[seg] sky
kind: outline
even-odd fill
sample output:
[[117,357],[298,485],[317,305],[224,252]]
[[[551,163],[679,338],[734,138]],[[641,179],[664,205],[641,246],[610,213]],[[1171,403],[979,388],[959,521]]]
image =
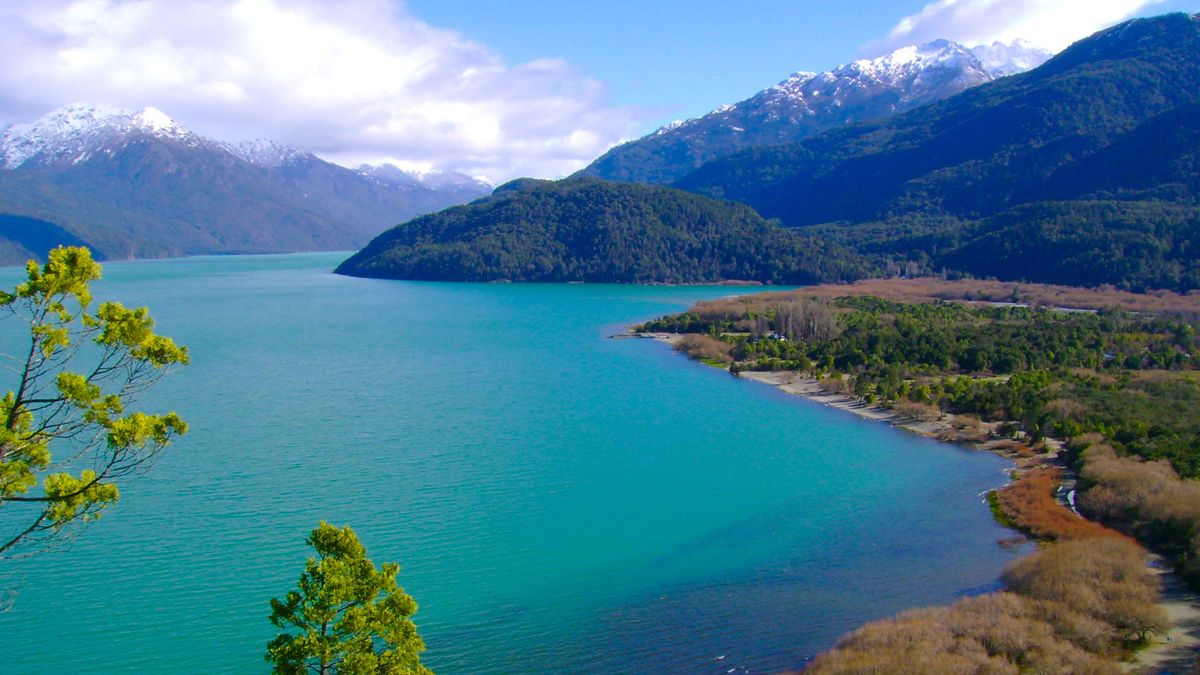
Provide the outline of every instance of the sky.
[[269,138],[344,164],[392,162],[404,168],[457,170],[498,183],[520,176],[557,178],[577,170],[618,142],[639,137],[670,121],[698,116],[720,105],[742,100],[800,70],[818,71],[929,39],[948,38],[968,45],[1021,38],[1054,50],[1125,18],[1175,11],[1200,12],[1200,0],[743,0],[655,1],[457,0],[0,0],[0,125],[28,122],[62,105],[77,102],[160,109],[194,132],[228,141]]

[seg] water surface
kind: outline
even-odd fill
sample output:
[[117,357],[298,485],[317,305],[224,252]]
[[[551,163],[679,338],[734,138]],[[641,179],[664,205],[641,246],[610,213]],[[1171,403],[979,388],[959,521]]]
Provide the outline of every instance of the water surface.
[[[293,587],[308,552],[302,541],[319,520],[354,526],[375,560],[401,562],[401,583],[422,605],[415,620],[429,647],[426,664],[445,673],[585,672],[769,672],[799,666],[850,628],[909,606],[940,603],[991,587],[1010,556],[995,545],[1006,533],[993,523],[979,494],[1003,482],[1004,460],[923,439],[688,362],[653,341],[604,339],[623,326],[732,292],[729,288],[406,283],[345,278],[329,274],[338,254],[303,254],[107,264],[98,295],[150,306],[161,331],[188,345],[194,363],[160,383],[147,407],[174,407],[192,426],[148,474],[122,484],[123,501],[70,547],[19,566],[23,586],[15,607],[0,616],[6,672],[262,672],[264,644],[273,636],[267,601]],[[10,287],[18,271],[2,270]]]

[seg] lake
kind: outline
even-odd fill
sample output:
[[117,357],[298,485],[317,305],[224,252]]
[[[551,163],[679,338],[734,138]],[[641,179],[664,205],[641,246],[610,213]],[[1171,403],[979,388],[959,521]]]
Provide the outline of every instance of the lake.
[[[772,672],[801,666],[848,629],[911,606],[940,603],[994,588],[1000,569],[1013,557],[996,543],[1010,533],[994,524],[981,494],[1005,481],[1006,460],[893,430],[688,361],[655,341],[605,339],[630,324],[738,291],[729,288],[414,283],[343,278],[329,272],[344,255],[324,253],[109,263],[96,295],[150,308],[161,332],[190,347],[193,364],[164,378],[141,407],[178,410],[192,428],[146,474],[121,483],[122,499],[68,548],[0,568],[6,583],[21,585],[14,606],[0,615],[5,673],[266,672],[265,644],[274,634],[267,601],[292,589],[309,553],[303,538],[321,520],[354,527],[374,561],[401,563],[400,583],[422,606],[414,619],[428,646],[423,662],[442,673],[617,672]],[[0,272],[8,288],[21,272],[11,267]],[[9,322],[3,340],[21,339]]]

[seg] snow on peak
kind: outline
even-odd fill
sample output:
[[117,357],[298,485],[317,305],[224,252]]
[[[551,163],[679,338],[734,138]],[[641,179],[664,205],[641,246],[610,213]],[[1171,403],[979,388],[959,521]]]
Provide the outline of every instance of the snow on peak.
[[391,163],[383,163],[377,165],[363,164],[359,166],[358,172],[382,183],[396,187],[409,187],[421,184],[420,172],[403,169]]
[[1031,70],[1041,65],[1052,57],[1053,53],[1024,40],[1017,40],[1007,45],[998,41],[991,44],[978,45],[971,50],[980,61],[985,70],[995,77],[1003,77]]
[[915,72],[939,66],[973,66],[973,56],[969,50],[958,44],[944,39],[940,39],[917,45],[910,45],[873,59],[864,59],[855,61],[831,71],[835,76],[865,76],[883,80],[898,80]]
[[112,106],[74,103],[55,110],[30,123],[12,125],[0,131],[0,167],[8,169],[15,168],[34,158],[46,163],[79,162],[115,141],[123,140],[137,132],[194,143],[199,139],[160,110],[148,107],[138,111]]
[[768,104],[796,106],[813,114],[833,108],[841,109],[869,99],[887,90],[899,93],[899,104],[907,105],[909,101],[928,100],[994,79],[985,72],[977,57],[962,45],[946,40],[935,40],[923,44],[906,46],[873,59],[860,59],[819,74],[798,72],[751,100],[765,100]]
[[153,107],[146,107],[134,115],[134,122],[143,129],[160,133],[177,133],[181,128],[176,122],[160,110]]
[[432,190],[439,190],[459,188],[466,188],[483,192],[490,191],[493,186],[485,178],[469,176],[459,172],[435,168],[425,164],[404,163],[404,168],[391,163],[384,163],[376,165],[363,164],[357,169],[360,173],[386,184],[401,188],[419,185]]
[[262,167],[275,168],[290,164],[310,156],[310,153],[266,139],[261,138],[237,143],[223,144],[224,149],[245,162]]
[[655,132],[655,135],[662,135],[675,130],[686,124],[686,120],[675,120],[661,127]]

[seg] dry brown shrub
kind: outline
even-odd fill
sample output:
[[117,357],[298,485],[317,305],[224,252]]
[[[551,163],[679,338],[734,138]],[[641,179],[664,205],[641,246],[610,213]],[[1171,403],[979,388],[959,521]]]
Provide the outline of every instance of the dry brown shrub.
[[[834,649],[818,657],[807,673],[1123,673],[1113,659],[1123,656],[1129,640],[1144,639],[1149,632],[1163,631],[1169,618],[1157,604],[1159,597],[1158,578],[1145,567],[1145,551],[1126,537],[1074,516],[1051,498],[1059,470],[1045,467],[1030,470],[1006,492],[1018,515],[1062,540],[1007,567],[1001,579],[1010,590],[963,600],[951,607],[909,611],[887,620],[871,623],[842,638]],[[1110,463],[1119,460],[1109,447],[1097,446],[1089,450],[1087,460],[1095,471],[1115,471],[1121,468]],[[1160,479],[1167,475],[1159,466],[1144,466],[1143,471]],[[1070,518],[1068,526],[1061,523],[1062,513]],[[1069,539],[1087,530],[1086,538]]]
[[1061,469],[1046,465],[1025,472],[1011,484],[997,491],[998,504],[1007,517],[1021,529],[1040,539],[1051,540],[1097,537],[1112,537],[1128,540],[1126,535],[1095,522],[1079,517],[1054,499],[1054,493],[1061,480]]
[[1083,447],[1090,447],[1103,444],[1107,441],[1104,436],[1096,432],[1090,432],[1071,438],[1072,444],[1079,444]]
[[830,393],[844,396],[848,396],[852,393],[850,385],[848,381],[841,377],[826,377],[819,380],[819,386],[824,390]]
[[934,673],[941,674],[978,673],[1017,674],[1019,669],[1001,658],[989,656],[978,642],[958,638],[952,628],[951,608],[933,608],[908,611],[895,617],[871,623],[842,638],[834,649],[819,656],[805,672],[810,673],[844,673],[913,674]]
[[742,299],[732,298],[718,301],[697,303],[690,311],[707,321],[716,322],[728,319],[736,320],[745,318],[748,303]]
[[943,415],[939,407],[933,405],[909,401],[898,401],[892,405],[892,408],[900,419],[922,422],[926,422],[938,420]]
[[950,418],[949,424],[950,428],[937,434],[938,439],[946,442],[965,443],[980,443],[986,441],[992,435],[989,429],[978,417],[971,415],[955,415]]
[[1088,488],[1079,494],[1078,505],[1084,512],[1126,530],[1154,538],[1169,536],[1181,537],[1181,533],[1200,529],[1200,483],[1181,479],[1166,460],[1148,462],[1129,457],[1119,457],[1111,447],[1098,442],[1083,452],[1084,467],[1080,474]]
[[1105,659],[1086,653],[1068,642],[1048,638],[1026,654],[1021,665],[1023,672],[1030,673],[1068,675],[1123,675],[1127,672],[1111,660]]
[[1145,552],[1136,544],[1116,538],[1093,538],[1062,542],[1037,552],[1010,565],[1002,574],[1002,580],[1007,587],[1027,598],[1063,604],[1110,625],[1122,639],[1141,639],[1150,631],[1160,631],[1168,625],[1168,619],[1164,611],[1156,605],[1159,598],[1158,578],[1145,567]]
[[[872,623],[844,637],[833,650],[820,656],[806,672],[819,673],[990,673],[1053,672],[1119,673],[1115,664],[1099,658],[1069,641],[1041,617],[1047,603],[1027,600],[1013,593],[1000,592],[963,600],[951,607],[909,611],[890,619]],[[1110,649],[1110,642],[1100,641],[1101,650]]]
[[1024,457],[1031,457],[1040,453],[1035,448],[1023,443],[1014,443],[1012,450],[1017,454]]
[[1043,411],[1055,414],[1065,419],[1078,420],[1082,420],[1090,410],[1088,406],[1076,400],[1059,398],[1052,400],[1045,404]]
[[1096,310],[1117,309],[1128,311],[1191,313],[1200,312],[1200,293],[1194,292],[1184,295],[1163,291],[1141,294],[1107,288],[1090,289],[1050,285],[979,280],[944,280],[937,278],[911,279],[869,279],[850,284],[834,284],[814,286],[787,292],[772,292],[699,303],[690,310],[717,318],[728,316],[736,319],[744,316],[747,310],[760,312],[780,303],[801,298],[820,298],[831,299],[843,297],[872,296],[899,302],[970,301],[981,298],[989,298],[995,301],[1011,301],[1015,294],[1018,301],[1035,306],[1064,307]]
[[965,431],[976,431],[983,428],[983,424],[979,417],[967,414],[956,415],[952,418],[950,423],[953,428]]
[[711,359],[728,364],[733,362],[732,351],[734,346],[708,335],[688,334],[674,344],[674,349],[684,352],[693,359]]
[[1055,631],[1061,638],[1069,641],[1086,651],[1093,653],[1102,653],[1110,649],[1112,644],[1118,640],[1119,636],[1113,626],[1087,613],[1057,602],[1033,600],[1027,600],[1034,616],[1038,617],[1053,627]]
[[[1135,372],[1132,381],[1141,384],[1149,384],[1165,382],[1170,382],[1179,378],[1180,372],[1165,370],[1142,370]],[[1144,394],[1146,392],[1139,392]]]

